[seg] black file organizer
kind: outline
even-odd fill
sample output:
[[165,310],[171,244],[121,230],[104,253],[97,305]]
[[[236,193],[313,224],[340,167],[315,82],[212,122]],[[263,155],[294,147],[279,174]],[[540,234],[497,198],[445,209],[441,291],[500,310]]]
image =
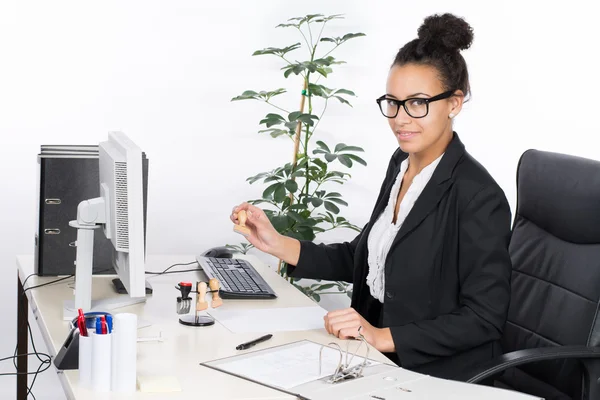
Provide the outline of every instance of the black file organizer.
[[78,369],[79,337],[79,332],[77,328],[73,328],[54,359],[54,364],[57,369],[64,370]]
[[[100,196],[98,150],[98,145],[63,145],[59,146],[42,146],[38,159],[38,194],[37,231],[35,235],[35,272],[41,276],[71,275],[75,273],[76,246],[77,229],[69,226],[69,221],[76,219],[78,204],[82,201]],[[114,249],[101,230],[96,230],[94,237],[94,245],[93,274],[115,274],[112,264]],[[144,232],[146,232],[148,165],[148,159],[143,152],[143,178]]]

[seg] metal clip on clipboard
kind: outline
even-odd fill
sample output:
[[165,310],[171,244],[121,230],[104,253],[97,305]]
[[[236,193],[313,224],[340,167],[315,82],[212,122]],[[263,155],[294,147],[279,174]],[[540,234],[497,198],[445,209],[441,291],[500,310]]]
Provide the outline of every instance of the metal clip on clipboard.
[[[328,344],[337,347],[340,357],[337,368],[327,381],[327,383],[335,383],[346,380],[362,377],[364,368],[367,364],[370,348],[368,343],[364,337],[360,332],[361,327],[358,329],[359,337],[355,339],[361,341],[361,342],[348,361],[349,347],[350,341],[347,342],[345,354],[337,343],[332,342]],[[352,367],[350,366],[353,359],[358,353],[364,342],[367,352],[363,359],[363,362]],[[319,376],[321,375],[322,359],[322,352],[325,346],[324,344],[320,349],[319,360]]]

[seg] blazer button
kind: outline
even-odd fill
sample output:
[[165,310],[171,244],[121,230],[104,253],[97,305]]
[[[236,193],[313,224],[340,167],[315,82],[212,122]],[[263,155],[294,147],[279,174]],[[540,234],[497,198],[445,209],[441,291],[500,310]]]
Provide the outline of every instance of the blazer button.
[[393,292],[391,291],[386,291],[386,296],[388,299],[392,299],[394,296]]

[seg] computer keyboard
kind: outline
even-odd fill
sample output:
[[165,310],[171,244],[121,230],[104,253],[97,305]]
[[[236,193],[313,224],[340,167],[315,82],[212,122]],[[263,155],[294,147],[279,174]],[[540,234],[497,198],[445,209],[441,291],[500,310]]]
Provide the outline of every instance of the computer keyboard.
[[200,266],[209,278],[215,278],[219,280],[220,284],[220,296],[225,299],[272,299],[277,297],[274,291],[264,280],[251,264],[247,260],[232,258],[218,258],[201,256],[197,256],[196,258]]

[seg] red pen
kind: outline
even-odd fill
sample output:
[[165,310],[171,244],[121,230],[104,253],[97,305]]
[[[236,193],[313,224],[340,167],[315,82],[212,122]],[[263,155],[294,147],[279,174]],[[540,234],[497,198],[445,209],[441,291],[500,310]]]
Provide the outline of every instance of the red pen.
[[86,321],[82,308],[78,309],[78,315],[77,320],[78,326],[80,333],[81,336],[88,336]]
[[108,333],[106,320],[104,315],[103,315],[99,318],[101,318],[101,326],[102,334],[106,334]]

